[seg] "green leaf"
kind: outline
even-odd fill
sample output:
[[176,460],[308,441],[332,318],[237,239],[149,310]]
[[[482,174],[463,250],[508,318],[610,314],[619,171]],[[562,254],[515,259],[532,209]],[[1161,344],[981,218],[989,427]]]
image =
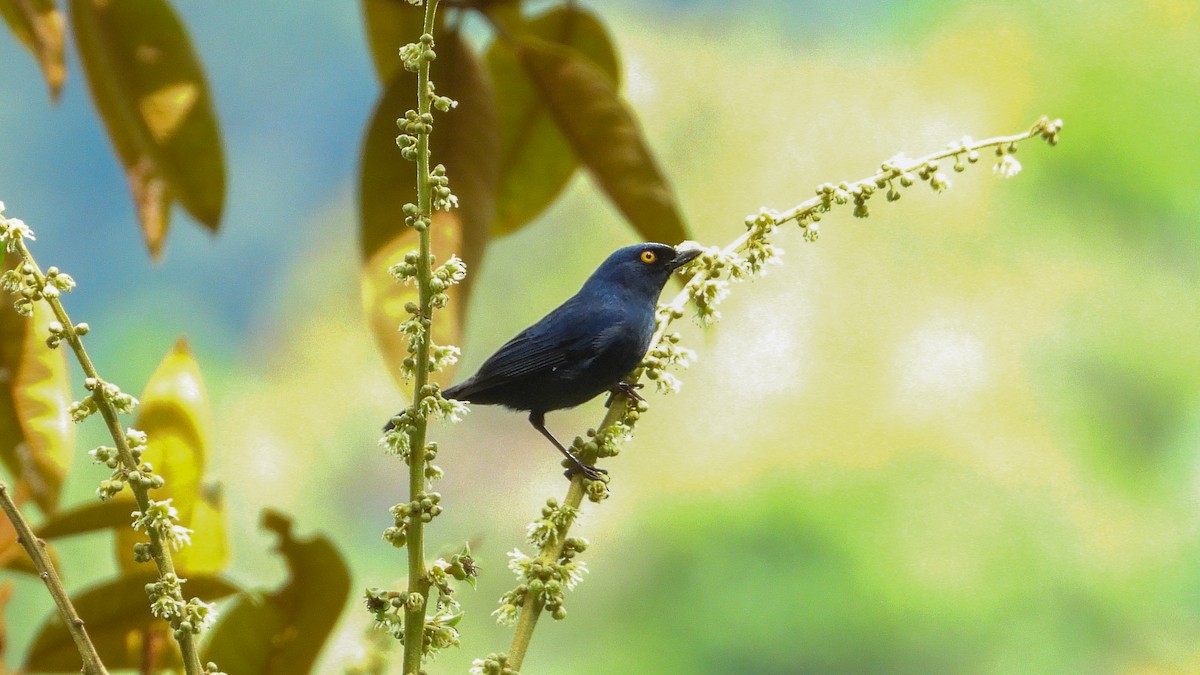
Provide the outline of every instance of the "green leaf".
[[[196,546],[209,546],[208,538],[213,537],[224,540],[224,527],[213,527],[211,521],[205,531],[195,527],[194,520],[207,451],[209,430],[211,426],[210,409],[199,367],[192,356],[185,340],[181,337],[150,378],[140,398],[141,403],[134,427],[148,434],[148,445],[142,456],[165,481],[165,486],[153,494],[156,500],[171,499],[182,525],[193,529],[192,540]],[[132,552],[134,543],[145,540],[145,535],[129,528],[120,530],[116,542],[116,553],[122,569],[140,569],[141,564],[133,561]],[[184,576],[191,572],[187,564],[189,553],[184,548],[175,561],[178,572]],[[123,500],[132,512],[132,499]]]
[[[141,636],[143,628],[150,623],[166,626],[152,617],[144,586],[157,580],[153,571],[143,569],[104,583],[72,596],[72,602],[87,627],[88,633],[105,665],[111,670],[126,668],[140,668],[142,656]],[[34,672],[80,672],[80,658],[72,640],[57,611],[52,611],[38,632],[22,669]],[[210,602],[240,591],[235,584],[221,577],[209,575],[197,575],[187,579],[183,587],[184,598],[197,597]],[[178,662],[177,649],[171,641],[169,647],[177,652],[174,660]]]
[[[414,6],[406,0],[363,0],[362,6],[365,31],[370,52],[380,82],[386,84],[403,68],[399,55],[399,49],[406,44],[416,42],[423,31],[424,12],[422,7]],[[435,18],[435,35],[441,35],[440,25],[446,12],[439,12]]]
[[[567,140],[559,129],[518,59],[509,41],[497,38],[488,49],[485,61],[499,95],[497,101],[500,130],[500,182],[497,194],[496,213],[491,225],[492,236],[499,237],[517,231],[542,213],[562,191],[580,164]],[[523,23],[509,21],[506,27],[510,34],[534,37],[569,48],[590,61],[617,89],[620,78],[620,68],[613,44],[602,23],[591,13],[573,6],[559,6]]]
[[350,588],[349,570],[330,541],[321,535],[301,540],[292,537],[292,521],[281,513],[266,509],[263,513],[261,525],[279,536],[278,551],[285,559],[291,577],[276,591],[259,597],[241,596],[222,616],[203,648],[203,660],[216,662],[228,673],[253,673],[257,675],[290,675],[310,672],[323,645],[330,634],[348,600]]
[[131,511],[135,508],[132,503],[124,500],[97,501],[66,511],[61,511],[44,521],[36,530],[37,535],[44,539],[56,539],[101,530],[131,527]]
[[676,204],[672,189],[658,168],[637,121],[608,78],[586,59],[573,50],[538,39],[526,36],[517,39],[516,54],[550,113],[577,156],[589,170],[599,185],[643,238],[673,244],[689,238],[686,226]]
[[50,89],[51,100],[57,102],[66,74],[64,59],[64,21],[53,0],[0,0],[0,13],[14,34],[29,50],[37,61]]
[[[16,482],[18,489],[26,490],[44,513],[53,513],[57,508],[62,485],[71,463],[76,431],[67,414],[71,399],[64,348],[52,351],[45,344],[52,312],[42,303],[35,303],[33,318],[24,318],[5,306],[0,313],[0,372],[7,373],[8,378],[0,378],[0,459]],[[8,304],[6,293],[3,301]]]
[[200,64],[193,51],[186,30],[165,0],[71,0],[71,16],[76,42],[94,100],[129,179],[145,240],[153,257],[158,258],[164,245],[171,205],[177,199],[191,215],[214,233],[218,228],[224,200],[225,180],[223,151],[209,90]]
[[[435,214],[431,230],[433,251],[441,262],[456,254],[469,266],[466,281],[449,289],[454,311],[440,313],[433,325],[433,340],[438,344],[460,344],[470,290],[486,247],[498,178],[498,144],[494,95],[478,59],[458,33],[438,38],[431,76],[439,94],[458,100],[459,106],[446,113],[436,113],[431,143],[433,164],[445,164],[451,188],[461,201],[461,208]],[[403,305],[417,298],[415,287],[399,285],[387,272],[388,267],[402,260],[405,252],[418,247],[417,233],[404,226],[403,204],[416,201],[416,164],[403,159],[394,141],[398,133],[395,120],[415,104],[416,74],[400,70],[386,88],[370,120],[363,142],[359,188],[361,253],[363,262],[362,300],[378,345],[399,387],[404,387],[399,368],[407,354],[407,340],[396,328],[407,316]],[[444,383],[453,373],[445,371],[434,378]]]

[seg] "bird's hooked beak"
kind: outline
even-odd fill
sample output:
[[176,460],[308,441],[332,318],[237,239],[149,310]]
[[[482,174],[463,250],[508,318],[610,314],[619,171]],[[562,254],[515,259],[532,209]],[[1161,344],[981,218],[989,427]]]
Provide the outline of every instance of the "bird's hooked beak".
[[704,249],[696,248],[681,250],[677,251],[675,256],[668,264],[669,269],[673,271],[693,260],[703,252]]

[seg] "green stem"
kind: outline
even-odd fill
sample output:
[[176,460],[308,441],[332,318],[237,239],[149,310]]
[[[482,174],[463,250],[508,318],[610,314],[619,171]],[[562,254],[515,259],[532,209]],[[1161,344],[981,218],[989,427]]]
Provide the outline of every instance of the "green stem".
[[[414,406],[418,407],[429,378],[429,345],[431,337],[432,295],[431,284],[432,275],[431,262],[432,190],[430,166],[429,133],[423,132],[417,135],[417,177],[418,207],[426,225],[419,230],[419,259],[417,263],[418,300],[422,330],[417,345],[413,397]],[[425,621],[430,589],[430,582],[424,557],[422,512],[415,508],[410,515],[407,530],[408,592],[420,594],[419,606],[405,605],[403,674],[418,673],[421,669]],[[410,433],[409,472],[409,500],[417,500],[425,487],[425,454],[427,419],[424,415],[417,415]],[[431,101],[429,93],[430,61],[421,59],[418,70],[418,116],[431,113]],[[426,0],[423,33],[432,35],[438,0]]]
[[[1043,118],[1027,132],[956,145],[948,149],[915,160],[895,160],[893,165],[902,172],[915,171],[930,161],[936,161],[987,148],[1008,146],[1043,134],[1047,118]],[[533,593],[529,593],[521,609],[508,655],[507,666],[515,670],[520,670],[544,605]],[[707,269],[693,276],[671,302],[659,308],[659,321],[648,350],[652,351],[660,344],[672,322],[681,317],[692,290],[707,278]],[[777,224],[800,220],[830,210],[829,203],[818,195],[774,217]],[[561,554],[571,522],[566,520],[558,529],[558,534],[541,547],[538,558],[543,563],[554,563]],[[597,429],[604,430],[616,423],[624,417],[629,401],[624,395],[617,395],[614,399]],[[563,501],[565,506],[577,509],[581,506],[584,495],[583,476],[576,474]],[[748,230],[724,248],[722,253],[726,255],[741,252],[752,238]],[[873,175],[851,184],[876,186],[876,179],[889,177],[893,173],[882,169]],[[626,381],[636,385],[642,375],[643,369],[639,367]],[[590,453],[580,453],[583,463],[594,465],[597,458]]]
[[[91,394],[115,444],[122,466],[129,471],[135,471],[139,468],[119,419],[117,410],[111,401],[102,393],[103,381],[85,349],[80,336],[59,298],[46,296],[45,299],[63,328],[62,335],[71,347],[86,377],[94,379],[98,384]],[[177,576],[168,544],[164,542],[160,532],[154,528],[146,528],[150,541],[150,551],[158,572],[160,579],[169,574]],[[181,637],[177,638],[183,659],[184,668],[187,675],[203,675],[204,671],[201,665],[195,635],[185,631]],[[31,267],[40,286],[46,286],[46,278],[23,241],[17,238],[15,248],[25,263]],[[130,480],[127,484],[133,493],[139,509],[145,514],[150,506],[149,487]],[[181,603],[185,601],[181,591],[175,591],[172,598]]]
[[89,675],[107,675],[107,671],[85,629],[84,622],[77,613],[45,549],[45,542],[35,535],[8,492],[6,485],[0,481],[0,504],[15,528],[19,542],[33,561],[36,571],[47,587],[57,606],[64,623],[73,640],[82,659],[83,671]]

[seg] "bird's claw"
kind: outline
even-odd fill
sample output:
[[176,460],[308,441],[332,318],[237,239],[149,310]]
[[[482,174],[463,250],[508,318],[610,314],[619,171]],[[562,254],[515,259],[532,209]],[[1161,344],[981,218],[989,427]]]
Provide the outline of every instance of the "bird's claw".
[[639,383],[633,384],[622,381],[616,384],[610,391],[610,394],[605,404],[606,407],[610,407],[614,397],[619,393],[624,395],[633,401],[642,402],[646,400],[636,391],[645,387],[644,383]]
[[578,474],[582,474],[587,480],[594,481],[608,482],[608,471],[597,467],[587,465],[580,462],[571,466],[564,471],[564,476],[569,480]]

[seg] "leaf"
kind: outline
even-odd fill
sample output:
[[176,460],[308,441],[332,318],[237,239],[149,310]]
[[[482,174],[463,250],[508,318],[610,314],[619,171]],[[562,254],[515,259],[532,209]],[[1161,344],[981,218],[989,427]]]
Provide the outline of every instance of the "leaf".
[[[178,512],[180,524],[195,530],[191,538],[197,546],[207,537],[225,538],[223,528],[202,531],[192,526],[207,452],[210,410],[199,367],[193,358],[185,340],[181,337],[150,378],[140,398],[141,402],[134,427],[148,435],[148,445],[142,456],[165,481],[165,487],[155,492],[155,500],[171,499]],[[118,531],[116,546],[118,560],[122,570],[140,569],[141,565],[133,561],[132,552],[134,543],[145,540],[145,535],[128,528]],[[186,576],[190,571],[186,564],[187,553],[182,551],[176,565],[181,575]],[[125,501],[133,511],[132,501]]]
[[[496,214],[491,225],[492,236],[499,237],[515,232],[541,214],[558,196],[578,167],[579,160],[546,108],[508,41],[497,39],[488,49],[485,61],[498,93],[497,104],[500,133],[500,180],[496,202]],[[619,87],[620,69],[614,47],[602,23],[591,13],[573,6],[553,8],[524,23],[508,22],[507,29],[510,34],[536,37],[572,49],[580,56],[586,58],[608,78],[615,88]]]
[[60,511],[42,523],[35,531],[38,536],[45,539],[55,539],[107,529],[128,528],[131,522],[131,512],[135,508],[132,503],[124,500],[91,501],[85,505],[66,511]]
[[[432,137],[432,162],[445,164],[452,191],[460,198],[461,208],[433,215],[432,249],[440,262],[456,254],[469,266],[466,281],[449,289],[454,311],[441,313],[433,324],[433,340],[440,345],[459,345],[471,288],[486,246],[498,176],[495,101],[480,62],[458,34],[450,34],[438,39],[431,75],[439,93],[457,99],[459,106],[447,113],[435,113],[435,128]],[[397,331],[399,324],[408,317],[403,305],[418,298],[415,286],[401,286],[386,272],[389,266],[402,260],[405,252],[418,248],[417,233],[404,226],[403,204],[416,201],[416,165],[402,158],[394,140],[398,132],[394,121],[415,103],[416,75],[401,69],[386,88],[369,123],[363,144],[359,189],[360,215],[360,240],[363,263],[362,300],[378,346],[399,386],[403,386],[399,368],[407,354],[407,339]],[[435,381],[446,382],[453,372],[438,373]]]
[[323,645],[329,636],[349,597],[350,581],[348,568],[330,541],[321,535],[301,540],[292,537],[292,520],[277,511],[265,510],[261,520],[262,527],[276,533],[280,539],[276,550],[284,557],[290,573],[288,581],[273,593],[252,597],[243,595],[225,611],[203,648],[203,660],[217,662],[225,672],[287,675],[310,672]]
[[[424,7],[415,6],[406,0],[363,0],[363,18],[369,50],[380,82],[386,84],[403,68],[399,55],[399,49],[403,46],[417,41],[423,32]],[[442,35],[440,28],[445,12],[440,12],[435,17],[435,35]]]
[[223,495],[219,485],[211,484],[202,487],[194,504],[192,514],[187,526],[193,530],[192,543],[173,555],[177,568],[185,570],[187,574],[219,573],[225,569],[229,560]]
[[[144,569],[111,580],[72,596],[72,603],[87,626],[88,633],[102,660],[109,669],[140,668],[142,656],[141,637],[143,627],[152,621],[156,626],[166,624],[151,616],[145,585],[157,581],[156,572]],[[37,672],[80,672],[80,658],[71,638],[57,611],[52,611],[39,630],[23,666],[23,670]],[[187,579],[183,586],[184,598],[197,597],[210,602],[240,591],[235,584],[221,577],[210,575],[196,575]],[[177,649],[172,641],[170,648],[177,651],[174,660],[178,662]]]
[[64,60],[64,21],[53,0],[0,0],[0,13],[14,34],[29,50],[37,61],[50,89],[51,100],[57,103],[66,75]]
[[0,314],[0,459],[21,488],[26,490],[44,513],[53,513],[57,508],[62,485],[71,463],[76,431],[67,414],[71,399],[64,348],[52,351],[45,344],[51,312],[43,303],[35,303],[33,318],[21,317],[7,307]]
[[212,232],[217,232],[224,200],[225,183],[224,162],[218,127],[205,77],[183,25],[165,0],[71,0],[71,17],[76,41],[93,98],[129,179],[145,240],[154,259],[159,257],[164,243],[171,205],[177,198],[187,211]]
[[611,81],[586,59],[570,49],[528,36],[517,39],[516,53],[543,101],[576,154],[624,216],[645,239],[674,244],[689,238],[686,226],[676,204],[672,190],[657,166],[636,119],[618,94]]

